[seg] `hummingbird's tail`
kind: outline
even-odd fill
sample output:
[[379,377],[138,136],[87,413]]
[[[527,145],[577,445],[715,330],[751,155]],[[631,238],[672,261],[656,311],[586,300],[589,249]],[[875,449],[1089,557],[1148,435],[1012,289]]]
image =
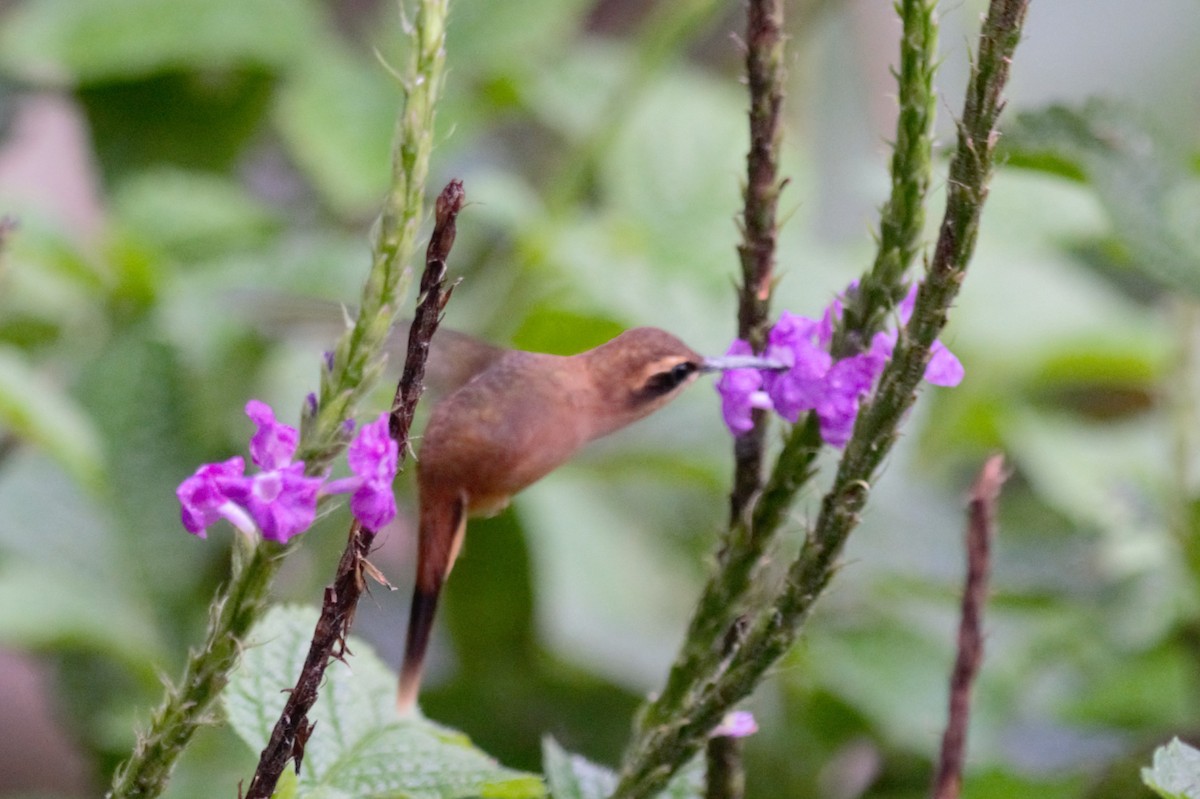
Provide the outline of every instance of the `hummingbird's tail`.
[[407,714],[416,704],[422,672],[440,592],[461,547],[466,525],[466,496],[460,496],[445,500],[422,496],[417,571],[408,627],[404,659],[401,667],[396,707],[401,716]]

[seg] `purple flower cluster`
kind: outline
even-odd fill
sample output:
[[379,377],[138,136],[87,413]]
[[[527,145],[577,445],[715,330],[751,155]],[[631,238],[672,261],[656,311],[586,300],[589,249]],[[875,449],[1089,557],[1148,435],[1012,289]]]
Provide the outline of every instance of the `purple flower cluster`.
[[[716,386],[722,400],[722,413],[727,426],[737,436],[752,429],[752,409],[773,409],[789,422],[795,423],[803,411],[813,411],[817,416],[823,441],[840,448],[849,440],[862,398],[870,392],[895,348],[899,330],[880,331],[873,337],[870,348],[861,353],[835,361],[829,352],[835,322],[842,315],[843,299],[839,296],[828,305],[820,321],[784,312],[769,334],[763,357],[788,366],[785,371],[765,372],[753,368],[726,371]],[[962,380],[964,372],[960,361],[940,342],[935,342],[924,378],[935,385],[955,386]],[[915,284],[897,307],[900,324],[906,324],[913,311],[917,289]],[[746,341],[735,340],[728,351],[728,355],[750,355],[752,349]]]
[[207,528],[223,517],[248,536],[260,531],[263,538],[283,543],[310,527],[315,517],[320,495],[351,493],[351,512],[372,531],[388,523],[397,513],[391,485],[396,473],[398,446],[388,433],[388,415],[384,413],[373,423],[363,426],[349,448],[348,459],[353,476],[337,480],[305,476],[303,461],[293,461],[299,437],[297,429],[278,422],[270,406],[252,399],[244,410],[257,427],[249,446],[252,461],[261,471],[246,476],[244,459],[239,456],[220,463],[202,465],[193,475],[182,482],[176,492],[181,506],[183,526],[190,532],[204,538]]

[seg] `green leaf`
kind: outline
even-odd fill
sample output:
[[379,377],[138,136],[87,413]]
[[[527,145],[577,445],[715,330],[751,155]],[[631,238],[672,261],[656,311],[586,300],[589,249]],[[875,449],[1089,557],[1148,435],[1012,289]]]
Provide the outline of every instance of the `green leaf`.
[[401,89],[377,62],[364,60],[335,47],[328,47],[314,52],[281,89],[274,112],[275,121],[286,145],[297,163],[335,212],[350,218],[370,215],[387,189],[390,170],[390,143]]
[[6,609],[0,616],[0,642],[25,649],[43,650],[76,648],[103,653],[140,672],[140,676],[153,684],[155,662],[161,663],[164,656],[154,622],[144,608],[118,586],[70,570],[56,571],[43,565],[21,561],[0,566],[0,605]]
[[175,0],[166,4],[160,0],[35,0],[23,4],[5,18],[0,33],[0,48],[4,66],[23,77],[78,83],[124,80],[166,71],[226,69],[241,65],[277,68],[303,58],[321,34],[321,21],[317,5],[309,0]]
[[566,751],[551,736],[543,738],[543,768],[552,799],[603,799],[611,795],[617,784],[616,774],[612,770],[591,762],[581,756]]
[[101,479],[101,451],[99,438],[88,417],[69,395],[46,381],[26,362],[18,351],[7,347],[0,347],[0,422],[19,437],[42,447],[78,479],[87,484],[96,485]]
[[1171,742],[1158,748],[1154,753],[1151,767],[1142,769],[1142,781],[1165,799],[1200,799],[1200,751],[1174,738]]
[[1200,295],[1200,209],[1200,182],[1189,167],[1187,155],[1153,127],[1142,122],[1132,110],[1109,102],[1091,101],[1079,110],[1058,106],[1036,113],[1020,115],[1004,138],[1009,163],[1087,180],[1099,197],[1121,242],[1131,255],[1129,267],[1167,289],[1179,289],[1194,295]]
[[[606,799],[617,786],[617,775],[611,770],[565,750],[552,738],[548,736],[543,740],[543,767],[551,796],[555,799]],[[677,773],[667,786],[659,795],[662,799],[694,799],[703,795],[703,767],[699,758],[695,758]]]
[[470,53],[470,59],[464,59],[464,69],[481,70],[528,67],[538,57],[562,48],[564,42],[573,42],[584,0],[508,0],[498,3],[487,0],[466,0],[455,4],[452,20],[447,32],[448,39],[447,48],[449,52]]
[[[363,642],[351,638],[349,664],[333,661],[327,670],[318,699],[308,718],[317,724],[308,744],[295,795],[299,798],[352,796],[366,798],[453,799],[478,796],[499,799],[536,799],[546,793],[540,776],[504,768],[472,745],[464,735],[416,717],[398,718],[393,707],[395,677]],[[290,607],[273,609],[253,631],[245,655],[223,698],[227,715],[236,732],[256,751],[264,746],[303,663],[318,614],[312,609]]]
[[145,241],[176,257],[189,259],[261,244],[279,221],[267,208],[234,182],[216,175],[170,168],[145,170],[126,179],[117,187],[113,200],[117,217],[137,239]]
[[204,458],[191,427],[192,413],[197,413],[192,373],[184,366],[176,348],[156,340],[157,332],[150,324],[136,324],[125,329],[82,370],[77,390],[103,437],[110,468],[111,497],[123,556],[136,576],[136,585],[163,605],[185,612],[195,606],[190,591],[206,582],[206,574],[198,564],[220,556],[213,547],[202,547],[180,527],[178,502],[173,494],[180,480],[189,475]]

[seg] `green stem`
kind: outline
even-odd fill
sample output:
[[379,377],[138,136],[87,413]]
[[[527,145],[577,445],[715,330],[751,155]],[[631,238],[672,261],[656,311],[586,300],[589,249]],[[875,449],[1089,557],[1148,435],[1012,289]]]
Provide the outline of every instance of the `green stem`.
[[159,796],[165,788],[175,764],[198,727],[210,722],[208,709],[224,687],[239,658],[243,638],[264,611],[270,584],[286,551],[284,547],[267,542],[256,546],[238,532],[235,539],[233,575],[212,605],[205,640],[200,649],[191,651],[182,677],[177,686],[169,687],[164,701],[152,717],[148,731],[140,737],[131,758],[117,770],[109,796],[115,799]]
[[757,617],[720,672],[696,676],[690,703],[652,727],[642,727],[627,756],[614,797],[640,799],[658,792],[678,767],[694,756],[709,732],[732,705],[747,696],[792,644],[818,596],[832,578],[841,549],[867,501],[871,484],[896,438],[900,422],[913,403],[933,345],[943,326],[972,254],[993,165],[1001,98],[1029,0],[993,0],[981,31],[978,54],[967,93],[956,152],[951,164],[946,211],[927,276],[918,291],[914,312],[883,375],[874,400],[861,411],[829,494],[823,498],[819,515],[798,559],[789,568],[785,585],[770,607]]
[[[747,157],[747,176],[741,220],[742,242],[738,248],[743,278],[739,290],[738,335],[759,352],[765,343],[775,261],[778,199],[782,186],[778,176],[778,164],[785,77],[782,0],[753,0],[748,7],[746,67],[750,99],[749,122],[750,145]],[[751,571],[758,558],[748,523],[748,511],[760,490],[766,415],[756,412],[754,429],[736,439],[734,485],[730,498],[730,521],[716,567],[697,605],[682,648],[668,676],[667,683],[657,700],[645,709],[641,718],[641,727],[653,726],[672,713],[685,698],[693,674],[710,668],[722,658],[720,644],[733,623]]]
[[[746,492],[759,489],[757,467],[742,464],[747,458],[739,452],[733,511],[718,562],[697,603],[681,652],[673,665],[662,694],[639,714],[641,735],[674,715],[687,696],[721,669],[720,642],[743,609],[742,601],[762,558],[779,531],[796,496],[814,472],[813,464],[823,444],[816,418],[811,416],[794,426],[756,502],[745,501]],[[866,341],[882,324],[887,310],[892,306],[904,271],[914,259],[924,219],[923,205],[931,168],[932,78],[936,49],[936,27],[932,0],[906,0],[896,7],[902,16],[904,35],[900,47],[899,102],[895,153],[892,162],[892,194],[883,210],[878,254],[873,266],[860,283],[869,289],[855,296],[871,298],[877,305],[871,314],[844,316],[838,336]],[[762,267],[766,234],[774,239],[774,218],[755,197],[776,198],[778,189],[774,173],[758,174],[751,159],[746,195],[747,207],[743,222],[747,240],[740,249],[744,274],[738,320],[741,334],[759,343],[765,335],[766,300],[755,300],[771,270]],[[753,29],[748,37],[748,67],[752,77],[751,124],[753,141],[756,120],[779,110],[773,98],[782,91],[782,37],[756,36]],[[777,127],[773,138],[761,137],[757,148],[770,152],[777,146]],[[767,69],[770,80],[753,79],[756,63]],[[869,287],[887,284],[893,288],[873,292]],[[753,482],[745,477],[753,469]]]
[[316,406],[304,409],[298,457],[323,469],[347,443],[342,421],[353,416],[358,401],[374,386],[382,373],[385,360],[384,343],[396,317],[400,301],[411,275],[409,263],[415,251],[418,231],[424,216],[423,194],[434,137],[435,106],[443,85],[445,25],[449,0],[420,0],[412,27],[409,61],[402,81],[404,99],[393,139],[391,184],[374,232],[372,268],[363,289],[358,316],[339,341],[323,371]]
[[891,193],[881,212],[877,254],[871,267],[860,279],[857,290],[849,294],[831,350],[837,357],[852,355],[868,346],[872,335],[883,327],[888,313],[903,298],[906,288],[904,277],[920,249],[920,240],[925,224],[925,201],[932,169],[932,130],[936,98],[933,88],[937,42],[937,27],[934,0],[901,0],[896,5],[903,27],[900,54],[900,68],[897,74],[899,108],[891,168]]
[[[408,266],[416,247],[418,229],[423,216],[423,195],[434,134],[434,109],[443,82],[445,25],[449,0],[421,0],[412,29],[411,57],[404,78],[404,103],[397,122],[392,155],[392,181],[374,234],[372,267],[363,290],[358,316],[339,342],[322,372],[320,391],[315,404],[304,409],[297,458],[305,461],[308,475],[322,474],[348,441],[343,422],[353,417],[358,402],[380,377],[385,359],[384,345],[410,274]],[[236,537],[233,577],[214,597],[206,639],[200,650],[191,652],[178,687],[171,687],[129,760],[117,770],[109,797],[158,797],[165,788],[171,772],[198,726],[208,721],[210,708],[236,665],[244,637],[265,609],[270,584],[288,548],[264,541],[255,547]]]

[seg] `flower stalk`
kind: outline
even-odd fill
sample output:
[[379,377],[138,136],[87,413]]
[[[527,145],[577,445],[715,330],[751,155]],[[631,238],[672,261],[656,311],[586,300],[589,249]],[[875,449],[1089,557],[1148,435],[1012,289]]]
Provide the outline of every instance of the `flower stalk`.
[[[778,198],[783,186],[777,174],[785,77],[782,0],[751,0],[748,9],[746,44],[746,68],[750,99],[749,124],[751,144],[747,157],[747,178],[743,194],[744,205],[740,221],[742,240],[738,250],[743,275],[738,292],[738,337],[750,343],[751,351],[760,351],[765,344],[776,255]],[[730,500],[730,523],[718,556],[718,563],[696,606],[683,645],[659,697],[639,712],[639,730],[646,731],[675,713],[684,700],[694,675],[710,670],[722,657],[722,639],[736,617],[739,601],[748,586],[749,574],[759,557],[745,517],[761,487],[763,450],[768,415],[755,411],[751,429],[734,439],[735,475]]]
[[[403,80],[404,98],[394,137],[391,185],[375,230],[371,270],[365,284],[357,318],[338,344],[322,371],[319,395],[303,412],[297,460],[304,460],[309,477],[321,475],[350,439],[343,422],[353,417],[358,402],[381,375],[384,360],[383,347],[402,294],[423,213],[423,194],[434,133],[434,109],[443,83],[445,27],[449,0],[420,0],[411,30],[411,56]],[[255,544],[236,534],[232,575],[213,600],[204,643],[190,653],[180,682],[168,688],[162,704],[153,715],[129,759],[117,769],[108,796],[118,799],[161,796],[177,761],[198,727],[210,720],[210,710],[238,660],[243,639],[264,611],[270,586],[288,547],[268,540]]]
[[411,25],[409,61],[402,82],[404,97],[393,140],[391,183],[374,230],[372,268],[364,286],[355,323],[343,334],[322,372],[316,404],[307,406],[302,416],[299,458],[322,468],[346,445],[342,422],[351,417],[358,402],[378,381],[386,359],[383,344],[394,322],[411,273],[407,266],[415,252],[419,228],[424,216],[423,195],[434,138],[435,106],[443,85],[445,29],[449,0],[421,0]]
[[[373,570],[367,560],[377,530],[356,519],[349,530],[347,544],[340,559],[332,583],[325,589],[322,608],[303,667],[277,720],[246,793],[245,799],[268,799],[274,793],[279,778],[290,761],[300,770],[306,742],[314,724],[306,717],[316,701],[327,668],[332,659],[343,660],[348,653],[346,643],[362,593]],[[466,197],[460,181],[455,180],[446,187],[437,199],[434,228],[428,248],[416,313],[409,332],[408,354],[386,425],[391,434],[389,453],[396,468],[405,462],[409,446],[409,431],[418,401],[424,389],[423,378],[430,343],[453,287],[445,285],[446,261],[455,236],[455,223]]]
[[[681,650],[660,696],[640,713],[639,735],[675,714],[687,694],[720,668],[722,657],[716,645],[743,613],[742,602],[756,568],[778,532],[796,495],[815,471],[813,464],[823,445],[817,414],[809,414],[793,427],[764,486],[760,480],[763,422],[756,422],[755,431],[737,438],[735,459],[737,463],[729,526],[714,570],[699,599]],[[775,166],[783,75],[782,11],[773,4],[751,3],[747,47],[748,82],[751,92],[751,148],[742,227],[745,239],[739,249],[744,277],[739,294],[739,336],[760,349],[766,342],[776,222],[774,209],[780,187]],[[892,163],[892,194],[884,208],[878,252],[874,265],[860,283],[879,284],[881,274],[898,285],[912,260],[924,221],[923,202],[931,168],[932,82],[936,52],[936,25],[932,0],[905,0],[897,6],[904,25],[898,78],[901,112],[897,122],[896,148]],[[858,293],[855,300],[868,295],[882,303],[871,327],[865,327],[860,315],[845,314],[834,336],[833,352],[838,352],[846,330],[854,326],[856,339],[867,343],[883,323],[886,309],[901,299],[890,291]],[[762,207],[770,199],[771,211]]]
[[[916,387],[925,374],[933,347],[959,288],[972,252],[992,170],[1002,96],[1029,0],[992,0],[982,28],[959,130],[958,144],[951,164],[946,211],[926,278],[917,292],[912,317],[899,338],[873,399],[860,413],[830,491],[824,497],[816,521],[798,558],[789,567],[783,588],[767,608],[749,620],[732,653],[716,669],[691,673],[681,706],[668,713],[644,712],[635,739],[626,754],[614,798],[641,799],[659,792],[673,773],[697,752],[707,734],[733,704],[746,697],[795,640],[814,603],[833,575],[838,557],[869,496],[871,484],[897,436],[901,419],[916,399]],[[789,456],[794,467],[807,471],[812,463],[788,454],[791,447],[810,449],[806,438],[813,423],[797,426],[776,468]],[[901,13],[919,13],[925,6],[905,2]],[[791,499],[784,497],[780,517]]]

